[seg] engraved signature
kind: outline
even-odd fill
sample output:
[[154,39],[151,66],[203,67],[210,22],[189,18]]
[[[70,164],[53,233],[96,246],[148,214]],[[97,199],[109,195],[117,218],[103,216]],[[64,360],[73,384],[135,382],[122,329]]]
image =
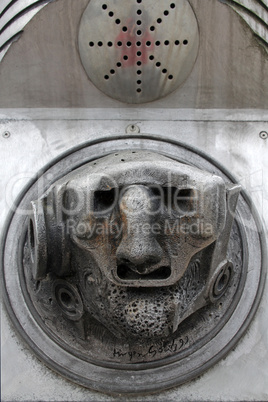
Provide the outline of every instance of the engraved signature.
[[149,356],[154,358],[157,354],[167,353],[170,352],[174,353],[177,352],[190,342],[188,336],[184,337],[186,338],[181,338],[175,341],[174,339],[172,342],[162,342],[158,344],[149,346],[143,354],[142,352],[135,350],[125,352],[122,349],[114,348],[113,353],[113,357],[128,357],[131,362],[134,358],[146,358]]

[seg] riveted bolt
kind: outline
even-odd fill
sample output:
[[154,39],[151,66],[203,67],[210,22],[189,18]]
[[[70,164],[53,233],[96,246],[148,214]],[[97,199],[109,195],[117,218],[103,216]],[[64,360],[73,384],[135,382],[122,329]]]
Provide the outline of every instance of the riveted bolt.
[[7,138],[6,139],[10,137],[10,132],[8,131],[6,131],[2,134],[3,138]]
[[259,135],[261,139],[265,139],[264,140],[268,138],[268,133],[265,131],[261,131]]

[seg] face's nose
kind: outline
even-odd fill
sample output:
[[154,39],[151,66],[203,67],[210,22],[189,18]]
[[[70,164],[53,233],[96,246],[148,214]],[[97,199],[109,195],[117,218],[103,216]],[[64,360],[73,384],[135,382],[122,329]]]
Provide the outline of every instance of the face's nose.
[[128,265],[132,270],[141,274],[147,274],[154,270],[153,266],[162,260],[163,255],[163,251],[159,244],[153,231],[153,224],[155,219],[156,201],[153,197],[150,189],[144,186],[138,185],[134,185],[127,188],[122,197],[119,206],[121,219],[123,223],[123,236],[120,244],[117,250],[117,255],[118,263]]

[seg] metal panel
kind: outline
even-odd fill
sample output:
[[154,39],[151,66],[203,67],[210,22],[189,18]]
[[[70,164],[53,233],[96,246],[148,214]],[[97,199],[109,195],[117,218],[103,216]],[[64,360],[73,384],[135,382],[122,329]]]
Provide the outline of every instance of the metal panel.
[[[6,198],[1,200],[2,222],[18,193],[39,168],[61,153],[92,138],[103,138],[118,134],[124,138],[124,132],[129,125],[138,126],[142,133],[149,133],[171,139],[175,139],[196,147],[214,157],[234,174],[251,195],[260,213],[267,224],[268,196],[266,176],[268,169],[266,156],[268,140],[262,139],[259,135],[261,131],[267,131],[267,120],[261,120],[263,113],[252,111],[252,121],[248,121],[249,111],[245,114],[240,110],[234,115],[240,117],[240,122],[227,121],[231,111],[221,111],[214,115],[214,121],[184,121],[182,114],[179,121],[157,120],[145,120],[146,116],[155,114],[149,111],[127,109],[125,115],[121,109],[114,116],[114,120],[98,120],[98,114],[96,119],[75,121],[75,110],[53,111],[53,120],[44,119],[50,111],[37,111],[38,119],[31,118],[30,111],[12,111],[13,120],[1,120],[1,134],[8,132],[9,136],[1,137],[1,158],[4,166],[9,166],[3,173],[1,192],[6,194]],[[177,400],[179,395],[181,399],[194,400],[240,400],[267,399],[267,336],[267,294],[264,294],[261,306],[254,321],[245,337],[227,358],[195,382],[181,386],[179,390],[175,389],[155,396],[155,400]],[[8,361],[3,374],[3,400],[10,400],[106,400],[120,400],[120,399],[90,392],[69,383],[44,368],[26,349],[22,348],[7,325],[3,329],[3,360]],[[188,115],[202,116],[202,111],[187,111]],[[143,397],[135,397],[135,401],[147,399]],[[83,116],[84,111],[79,110],[77,116]],[[254,371],[254,383],[250,380]],[[219,398],[219,383],[222,394]],[[203,114],[209,117],[209,111]],[[168,112],[164,117],[169,118]],[[29,375],[32,380],[28,381]]]
[[[89,0],[59,0],[50,4],[42,9],[25,28],[24,33],[20,40],[12,46],[1,63],[0,85],[1,89],[0,107],[42,107],[125,108],[124,104],[109,97],[96,88],[87,77],[80,60],[77,43],[80,20]],[[167,96],[143,106],[157,109],[162,108],[257,108],[261,109],[268,107],[268,64],[267,53],[258,45],[251,32],[240,17],[229,7],[215,0],[191,0],[190,3],[198,21],[200,32],[200,44],[198,58],[191,73],[181,87]]]

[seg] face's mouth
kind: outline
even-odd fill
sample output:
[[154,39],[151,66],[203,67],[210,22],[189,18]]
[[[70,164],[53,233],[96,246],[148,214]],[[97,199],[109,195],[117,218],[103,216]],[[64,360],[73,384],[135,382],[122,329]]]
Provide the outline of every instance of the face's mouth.
[[126,263],[123,263],[118,265],[117,270],[117,274],[120,279],[125,280],[139,280],[137,281],[144,280],[142,281],[151,280],[165,280],[169,278],[171,274],[171,268],[168,266],[163,266],[156,269],[151,272],[147,273],[145,273],[149,271],[146,266],[135,266],[135,267],[131,265]]

